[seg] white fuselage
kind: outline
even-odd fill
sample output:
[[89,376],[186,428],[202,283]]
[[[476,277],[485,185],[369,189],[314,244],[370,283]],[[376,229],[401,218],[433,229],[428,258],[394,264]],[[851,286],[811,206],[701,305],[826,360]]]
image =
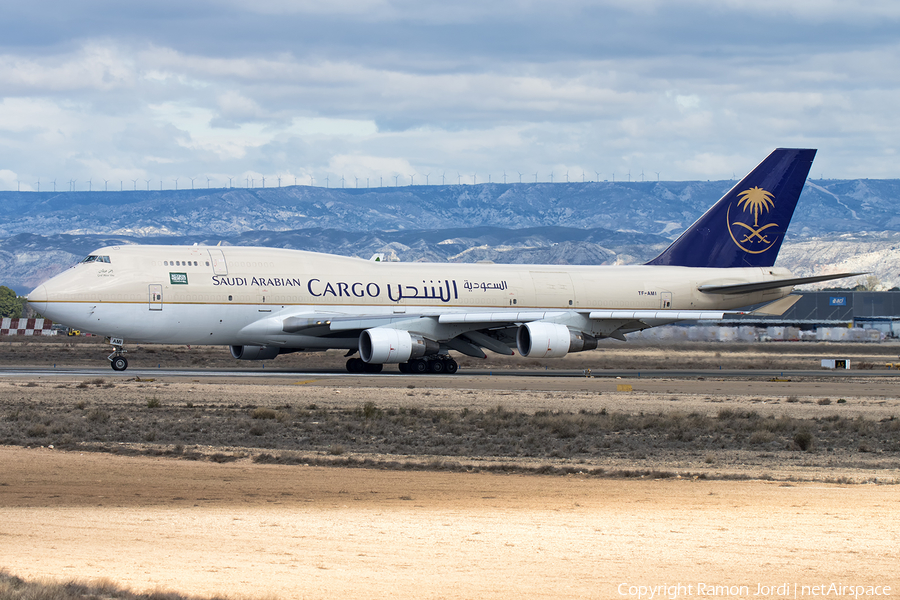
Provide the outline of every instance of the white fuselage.
[[281,324],[291,316],[331,318],[360,316],[362,329],[366,315],[408,317],[543,310],[585,315],[596,310],[727,310],[778,299],[790,292],[790,286],[746,294],[708,294],[698,291],[699,286],[769,281],[791,276],[782,268],[694,268],[663,266],[593,266],[452,264],[379,262],[303,251],[252,247],[125,246],[104,248],[93,253],[109,260],[81,263],[45,283],[29,295],[29,302],[43,315],[74,328],[134,342],[219,345],[274,344],[289,348],[356,348],[355,336],[303,334],[286,335]]

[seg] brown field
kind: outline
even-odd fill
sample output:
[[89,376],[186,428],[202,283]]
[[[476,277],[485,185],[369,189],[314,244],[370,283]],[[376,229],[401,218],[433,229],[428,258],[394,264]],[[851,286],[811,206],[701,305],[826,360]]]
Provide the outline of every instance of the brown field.
[[[87,378],[58,373],[0,378],[0,569],[27,579],[104,579],[141,591],[168,590],[205,596],[304,598],[637,598],[627,586],[692,585],[678,597],[714,597],[712,585],[728,586],[742,597],[786,598],[773,588],[756,597],[757,586],[840,584],[899,588],[900,530],[895,517],[900,504],[900,379],[871,377],[807,377],[778,382],[749,374],[739,380],[551,377],[336,377],[326,371],[343,365],[339,354],[283,356],[266,367],[322,370],[304,378],[191,377],[191,373],[138,380],[130,372]],[[745,347],[703,346],[606,350],[560,363],[565,369],[625,368],[745,368],[775,364],[813,371],[821,355],[872,363],[896,362],[897,345],[840,346],[759,344]],[[104,366],[107,347],[93,340],[13,341],[0,341],[0,365]],[[151,360],[164,367],[259,368],[255,363],[232,361],[225,349],[143,348],[130,355],[134,369]]]

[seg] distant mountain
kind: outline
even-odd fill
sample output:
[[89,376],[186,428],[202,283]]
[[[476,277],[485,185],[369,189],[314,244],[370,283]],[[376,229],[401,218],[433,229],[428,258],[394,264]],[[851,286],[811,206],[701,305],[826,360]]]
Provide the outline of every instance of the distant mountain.
[[[233,235],[256,230],[283,231],[313,228],[358,231],[491,227],[520,228],[556,226],[654,234],[671,237],[681,231],[735,184],[729,181],[707,182],[636,182],[497,184],[350,189],[332,189],[304,186],[275,188],[106,192],[0,192],[3,213],[0,217],[0,239],[21,233],[54,234],[114,234],[140,237],[166,235]],[[791,233],[808,236],[861,231],[900,231],[900,218],[895,205],[900,195],[900,180],[817,180],[806,183]]]
[[[347,189],[294,186],[276,188],[102,192],[0,192],[0,282],[23,293],[102,245],[136,243],[189,243],[275,246],[367,257],[377,251],[394,250],[401,260],[527,262],[557,264],[587,264],[632,263],[650,259],[736,183],[730,181],[706,182],[636,182],[496,184]],[[894,232],[900,232],[900,213],[896,208],[900,192],[900,180],[808,180],[778,263],[801,271],[843,264],[868,264],[885,282],[900,283],[900,273],[883,261],[893,261]],[[855,262],[849,257],[864,255]]]

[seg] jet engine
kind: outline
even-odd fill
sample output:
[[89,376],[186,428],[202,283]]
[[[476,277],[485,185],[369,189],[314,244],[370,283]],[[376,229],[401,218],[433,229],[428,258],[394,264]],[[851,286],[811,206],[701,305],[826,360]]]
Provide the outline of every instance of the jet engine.
[[555,323],[537,322],[530,322],[519,327],[516,338],[519,351],[523,356],[534,358],[557,358],[565,356],[568,352],[576,352],[595,349],[597,345],[597,339],[587,334],[570,330],[567,326]]
[[231,354],[235,359],[246,360],[268,360],[273,359],[281,353],[281,348],[277,346],[254,346],[250,345],[238,346],[232,345],[230,348]]
[[360,334],[359,343],[360,358],[367,363],[381,364],[388,363],[403,363],[427,355],[437,354],[441,346],[437,342],[407,331],[384,328],[366,329]]

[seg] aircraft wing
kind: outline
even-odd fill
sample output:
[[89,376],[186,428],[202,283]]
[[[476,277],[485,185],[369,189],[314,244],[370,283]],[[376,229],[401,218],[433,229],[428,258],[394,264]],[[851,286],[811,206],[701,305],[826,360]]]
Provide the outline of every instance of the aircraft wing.
[[521,342],[521,331],[528,330],[530,338],[556,335],[568,349],[571,334],[576,336],[578,343],[596,346],[596,340],[604,338],[625,339],[625,334],[662,324],[684,320],[716,320],[724,317],[725,311],[673,310],[600,310],[588,311],[566,310],[470,311],[439,311],[414,314],[377,314],[313,313],[273,316],[246,327],[244,333],[253,338],[254,343],[265,344],[285,335],[350,338],[375,329],[404,331],[431,339],[449,348],[470,356],[484,358],[484,349],[509,356]]

